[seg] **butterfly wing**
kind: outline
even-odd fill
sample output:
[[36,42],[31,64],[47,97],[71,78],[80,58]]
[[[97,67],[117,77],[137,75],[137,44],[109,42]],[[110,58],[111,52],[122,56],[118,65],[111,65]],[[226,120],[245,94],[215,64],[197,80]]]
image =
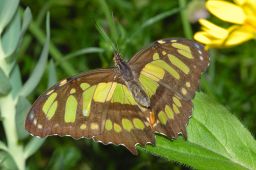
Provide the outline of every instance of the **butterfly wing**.
[[132,152],[136,154],[135,144],[139,143],[143,145],[147,143],[154,143],[154,137],[151,129],[145,118],[133,98],[132,95],[119,77],[115,73],[115,69],[101,69],[66,79],[55,85],[48,90],[36,100],[28,114],[25,124],[27,131],[36,136],[43,137],[51,135],[68,136],[75,138],[80,138],[84,137],[88,138],[92,138],[105,144],[110,143],[117,144],[121,144],[128,148]]
[[203,71],[205,71],[209,63],[208,53],[205,51],[203,46],[193,41],[185,39],[164,39],[153,43],[150,47],[139,52],[128,63],[136,75],[142,87],[150,97],[151,107],[155,117],[155,124],[153,128],[154,132],[159,132],[171,138],[177,138],[178,133],[182,133],[186,138],[186,126],[191,115],[192,111],[192,99],[199,84],[199,78]]
[[150,108],[153,112],[155,123],[153,127],[150,127],[148,119],[148,110],[144,108],[144,110],[136,103],[132,95],[114,69],[103,69],[76,76],[62,81],[51,88],[38,98],[32,107],[27,117],[25,126],[30,133],[36,136],[43,137],[51,135],[57,135],[61,136],[68,135],[74,138],[88,137],[106,144],[110,143],[123,145],[136,155],[137,152],[134,145],[139,144],[143,145],[154,142],[153,132],[158,132],[166,135],[169,137],[176,137],[181,132],[186,135],[185,127],[192,112],[192,99],[198,86],[201,73],[207,68],[209,60],[208,55],[201,45],[189,40],[181,39],[165,39],[153,43],[150,47],[139,52],[128,63],[139,81],[144,90],[150,98]]

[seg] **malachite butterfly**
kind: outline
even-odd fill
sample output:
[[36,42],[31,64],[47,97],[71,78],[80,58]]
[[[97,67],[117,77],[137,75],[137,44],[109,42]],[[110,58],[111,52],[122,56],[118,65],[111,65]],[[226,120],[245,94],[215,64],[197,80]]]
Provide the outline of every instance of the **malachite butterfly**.
[[81,138],[92,138],[97,141],[107,144],[123,145],[134,154],[137,154],[136,144],[146,145],[155,143],[155,137],[154,133],[159,133],[171,138],[176,138],[180,133],[186,138],[186,127],[188,120],[192,113],[192,99],[198,87],[200,75],[205,71],[209,64],[209,57],[203,46],[191,40],[175,38],[171,39],[163,39],[155,42],[150,46],[140,51],[127,63],[122,58],[118,52],[114,56],[115,68],[105,69],[99,69],[63,80],[49,89],[36,100],[28,114],[25,124],[27,131],[36,136],[43,137],[53,135],[66,136],[70,136],[76,139]]

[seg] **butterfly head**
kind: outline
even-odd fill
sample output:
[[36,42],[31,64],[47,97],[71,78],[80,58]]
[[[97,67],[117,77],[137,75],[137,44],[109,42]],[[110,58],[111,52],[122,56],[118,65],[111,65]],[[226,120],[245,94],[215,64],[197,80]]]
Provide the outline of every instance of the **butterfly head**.
[[120,53],[119,52],[115,52],[114,58],[113,58],[115,65],[119,70],[121,73],[123,72],[127,72],[125,71],[130,70],[128,65],[127,64],[122,58]]
[[123,63],[122,57],[121,59],[121,54],[117,52],[115,52],[113,59],[114,62],[116,67],[118,67],[118,64],[119,66],[122,61]]
[[130,66],[121,58],[121,54],[119,53],[115,53],[114,58],[113,58],[116,68],[117,66],[118,72],[119,72],[121,76],[124,81],[129,81],[133,79],[134,79],[134,77],[131,70]]

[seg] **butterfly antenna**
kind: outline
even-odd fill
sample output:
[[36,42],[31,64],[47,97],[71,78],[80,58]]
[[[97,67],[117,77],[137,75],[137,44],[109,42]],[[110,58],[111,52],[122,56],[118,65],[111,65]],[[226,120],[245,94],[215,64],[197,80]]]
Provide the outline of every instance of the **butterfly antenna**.
[[115,53],[121,54],[120,53],[120,51],[117,41],[115,41],[115,45],[116,49]]
[[[115,45],[114,43],[115,47],[115,52],[116,54],[120,54],[120,50],[118,45],[118,41],[117,43],[118,39],[115,38]],[[112,10],[112,19],[113,23],[115,20],[114,16],[114,12]]]
[[119,51],[115,43],[113,43],[113,42],[106,32],[103,28],[99,23],[96,23],[96,26],[99,32],[106,42],[110,44],[114,53],[118,52]]

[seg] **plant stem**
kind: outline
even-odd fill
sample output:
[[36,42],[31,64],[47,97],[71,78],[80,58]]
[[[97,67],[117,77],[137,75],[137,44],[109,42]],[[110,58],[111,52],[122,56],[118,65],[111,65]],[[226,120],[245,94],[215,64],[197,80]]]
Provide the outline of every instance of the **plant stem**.
[[192,39],[193,35],[192,37],[192,31],[191,26],[188,19],[188,16],[186,8],[186,0],[179,0],[179,5],[181,9],[181,13],[182,23],[184,31],[186,38]]
[[8,151],[9,154],[11,155],[15,162],[19,170],[24,170],[25,168],[25,159],[23,153],[23,146],[18,144],[18,137],[16,129],[16,123],[15,119],[16,111],[15,107],[17,102],[18,101],[13,98],[11,93],[10,93],[6,96],[1,98],[0,101],[0,107],[3,119],[3,124],[7,141]]
[[[16,115],[16,110],[17,98],[13,98],[12,90],[9,94],[3,97],[0,97],[0,112],[3,119],[3,125],[7,142],[8,149],[8,153],[11,155],[15,162],[19,170],[24,170],[25,168],[25,159],[23,153],[23,149],[22,145],[19,145],[18,140],[17,130],[15,117]],[[14,65],[11,63],[6,62],[5,57],[5,55],[1,47],[0,52],[3,56],[3,58],[0,58],[0,67],[7,76],[9,76],[12,69]]]

